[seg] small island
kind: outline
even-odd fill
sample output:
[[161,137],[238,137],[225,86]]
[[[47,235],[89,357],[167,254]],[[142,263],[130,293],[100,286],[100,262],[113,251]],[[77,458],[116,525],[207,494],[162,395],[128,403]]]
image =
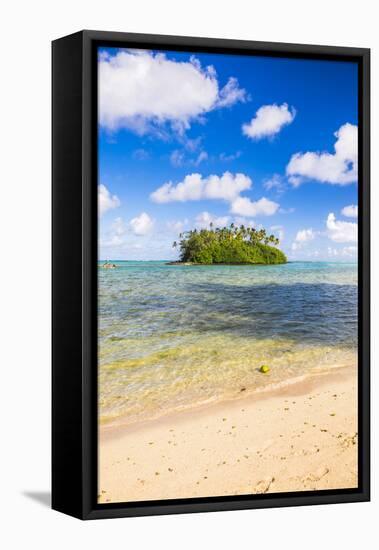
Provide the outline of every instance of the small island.
[[180,254],[180,260],[176,262],[169,262],[170,265],[210,265],[214,264],[247,265],[251,264],[262,265],[282,264],[287,262],[286,256],[278,247],[279,239],[273,235],[268,235],[265,229],[257,229],[243,225],[237,226],[232,223],[229,227],[215,228],[211,222],[209,229],[194,229],[179,235],[180,241],[172,243],[174,248],[179,248]]

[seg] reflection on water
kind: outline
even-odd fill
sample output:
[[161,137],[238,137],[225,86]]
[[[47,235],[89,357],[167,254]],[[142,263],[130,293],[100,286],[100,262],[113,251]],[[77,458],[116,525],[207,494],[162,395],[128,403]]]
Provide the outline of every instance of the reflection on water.
[[[280,384],[291,378],[356,362],[357,330],[357,268],[356,264],[326,263],[293,263],[277,266],[169,266],[162,262],[117,262],[118,268],[113,270],[99,269],[99,391],[100,414],[102,422],[126,416],[129,421],[164,414],[171,410],[209,401],[235,397],[240,392],[251,392],[267,385]],[[270,375],[260,374],[257,369],[262,363],[270,365]]]

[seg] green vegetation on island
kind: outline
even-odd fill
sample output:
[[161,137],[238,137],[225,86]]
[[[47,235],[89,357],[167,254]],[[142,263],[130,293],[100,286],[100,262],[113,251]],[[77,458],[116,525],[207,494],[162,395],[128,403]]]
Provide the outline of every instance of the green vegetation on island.
[[173,247],[180,249],[180,263],[201,264],[280,264],[288,262],[285,255],[278,247],[280,240],[273,235],[268,235],[265,229],[256,229],[242,225],[236,226],[232,223],[230,227],[214,228],[211,222],[209,229],[193,229],[180,235],[180,242],[173,242]]

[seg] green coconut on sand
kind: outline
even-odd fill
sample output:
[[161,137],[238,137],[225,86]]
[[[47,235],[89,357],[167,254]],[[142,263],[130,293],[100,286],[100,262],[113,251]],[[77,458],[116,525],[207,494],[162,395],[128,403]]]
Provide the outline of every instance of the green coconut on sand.
[[267,365],[262,365],[259,369],[260,372],[265,374],[269,372],[270,370],[269,366]]

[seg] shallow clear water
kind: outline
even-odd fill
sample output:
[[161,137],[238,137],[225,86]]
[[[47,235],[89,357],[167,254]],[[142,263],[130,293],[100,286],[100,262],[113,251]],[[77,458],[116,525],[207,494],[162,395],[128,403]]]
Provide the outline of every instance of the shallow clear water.
[[[208,402],[235,397],[284,383],[296,377],[356,363],[357,343],[357,265],[321,262],[297,262],[274,266],[171,266],[161,262],[131,262],[115,262],[118,268],[110,270],[99,267],[99,401],[101,422],[108,422],[125,416],[124,421],[133,421]],[[263,363],[271,367],[268,375],[261,374],[258,369]]]

